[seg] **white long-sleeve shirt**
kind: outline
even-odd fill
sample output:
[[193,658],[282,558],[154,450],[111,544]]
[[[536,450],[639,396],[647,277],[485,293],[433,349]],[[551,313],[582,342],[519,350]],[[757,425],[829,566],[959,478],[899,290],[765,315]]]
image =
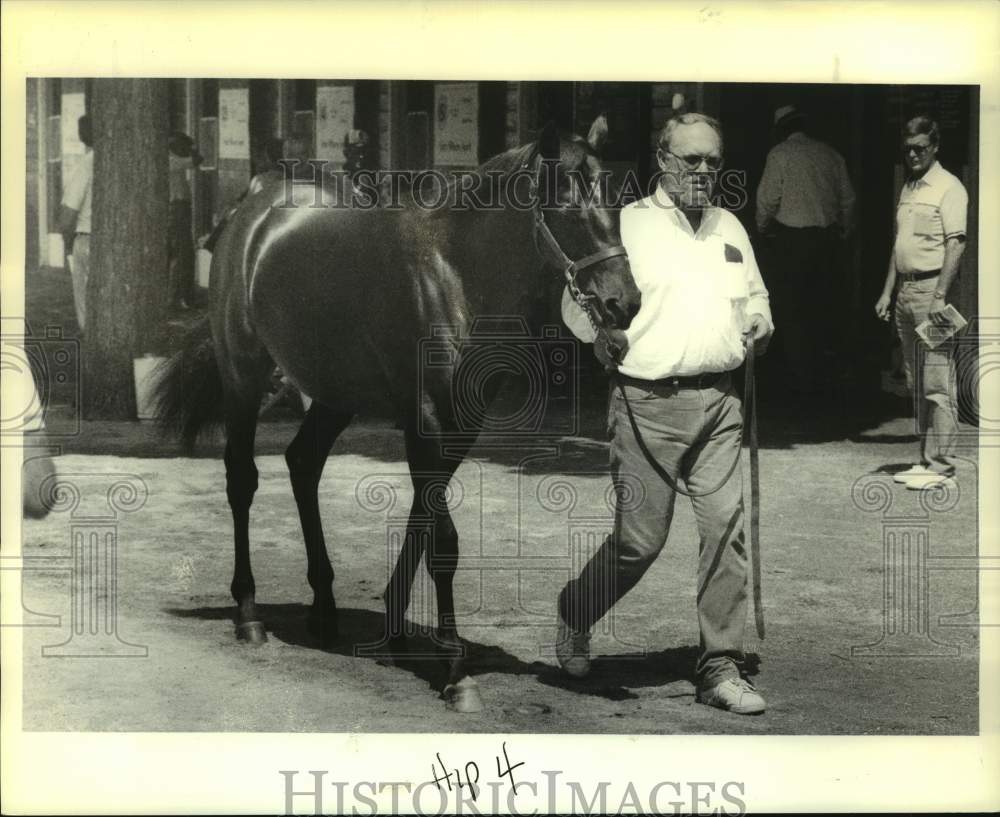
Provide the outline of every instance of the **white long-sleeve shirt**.
[[838,152],[823,142],[811,138],[798,131],[772,148],[768,155],[756,198],[757,202],[756,220],[758,228],[764,231],[773,220],[789,227],[828,227],[836,223],[846,230],[851,227],[855,197],[844,160]]

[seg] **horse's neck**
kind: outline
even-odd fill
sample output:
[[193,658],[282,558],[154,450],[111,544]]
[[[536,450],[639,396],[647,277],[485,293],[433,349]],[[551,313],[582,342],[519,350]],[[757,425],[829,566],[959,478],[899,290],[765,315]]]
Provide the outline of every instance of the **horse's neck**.
[[501,209],[460,211],[449,214],[449,261],[462,277],[466,298],[473,314],[518,315],[525,301],[543,297],[546,289],[541,260],[534,246],[532,212],[512,207],[505,207]]

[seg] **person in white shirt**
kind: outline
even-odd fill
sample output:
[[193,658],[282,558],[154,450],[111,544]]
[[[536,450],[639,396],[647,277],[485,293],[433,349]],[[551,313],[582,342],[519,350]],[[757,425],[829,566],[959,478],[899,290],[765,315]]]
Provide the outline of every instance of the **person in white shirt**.
[[[720,123],[703,114],[687,113],[673,116],[661,131],[657,156],[662,173],[654,195],[623,208],[620,232],[643,302],[627,330],[611,332],[615,341],[625,350],[617,369],[642,437],[641,444],[634,434],[622,395],[615,389],[609,407],[610,459],[617,500],[614,530],[576,579],[565,587],[559,597],[560,628],[555,652],[566,672],[579,678],[589,672],[589,630],[644,574],[666,543],[676,494],[648,460],[643,447],[674,480],[683,480],[692,497],[700,535],[698,603],[701,646],[696,670],[699,701],[739,714],[764,712],[764,699],[741,674],[747,601],[748,563],[745,546],[741,469],[725,477],[740,449],[742,407],[729,374],[745,359],[744,336],[751,335],[760,354],[773,332],[767,295],[747,234],[735,216],[712,205],[711,197],[724,154]],[[605,365],[615,365],[597,343],[594,350]],[[576,331],[578,316],[569,313],[567,323]]]
[[920,443],[920,461],[893,478],[913,490],[954,487],[955,466],[951,461],[958,433],[954,341],[947,341],[932,349],[921,341],[915,328],[925,321],[939,322],[945,309],[948,291],[959,272],[966,241],[968,194],[961,181],[937,162],[940,134],[938,124],[927,116],[917,116],[907,122],[903,132],[903,151],[909,176],[897,202],[895,239],[882,294],[875,305],[876,315],[888,321],[893,292],[896,296],[894,317],[902,348],[908,388],[913,392]]
[[78,135],[85,148],[83,156],[79,158],[66,183],[59,216],[59,231],[62,235],[71,275],[75,309],[79,328],[84,330],[86,317],[86,293],[89,270],[93,169],[92,130],[89,115],[84,115],[78,119]]
[[759,232],[771,238],[771,263],[767,266],[776,315],[782,327],[780,343],[791,389],[804,395],[817,391],[824,369],[835,363],[843,342],[836,319],[849,290],[837,272],[838,243],[852,231],[855,195],[843,158],[834,148],[806,134],[807,118],[791,104],[776,109],[774,130],[777,143],[769,152],[756,197],[756,221]]

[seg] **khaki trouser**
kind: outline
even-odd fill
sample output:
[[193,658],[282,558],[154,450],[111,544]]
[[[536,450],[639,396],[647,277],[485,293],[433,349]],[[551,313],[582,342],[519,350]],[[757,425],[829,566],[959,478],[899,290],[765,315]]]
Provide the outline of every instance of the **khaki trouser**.
[[89,272],[90,234],[80,233],[74,237],[70,267],[75,309],[79,327],[81,331],[85,329],[86,307],[86,297],[87,283]]
[[914,410],[921,443],[920,452],[921,463],[934,472],[950,476],[954,474],[954,465],[947,459],[953,452],[958,430],[953,342],[945,342],[933,350],[929,349],[916,333],[915,327],[927,319],[929,306],[939,281],[938,277],[915,281],[904,281],[899,287],[895,310],[895,320],[902,347],[904,366],[908,386],[914,398]]
[[[618,495],[614,529],[575,581],[570,582],[560,596],[560,615],[577,630],[587,631],[638,582],[664,546],[669,531],[676,494],[656,472],[638,446],[618,389],[612,393],[609,415],[612,478]],[[673,479],[680,477],[690,492],[702,492],[716,486],[737,455],[742,421],[742,404],[733,389],[730,375],[725,375],[708,388],[682,388],[657,383],[649,388],[628,384],[624,387],[647,449]],[[739,467],[716,493],[692,499],[699,532],[697,611],[700,628],[700,653],[697,666],[698,686],[710,687],[727,678],[739,677],[747,607],[748,556],[744,547],[742,471]]]

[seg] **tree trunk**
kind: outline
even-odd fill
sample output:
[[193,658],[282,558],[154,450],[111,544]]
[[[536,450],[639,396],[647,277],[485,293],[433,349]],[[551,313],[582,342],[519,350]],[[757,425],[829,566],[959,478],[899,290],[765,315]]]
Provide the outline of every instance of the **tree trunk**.
[[94,83],[90,112],[95,142],[92,211],[91,266],[86,295],[87,321],[84,348],[84,416],[88,419],[134,419],[136,414],[133,360],[148,350],[166,317],[169,297],[168,276],[168,81],[156,79],[96,79]]

